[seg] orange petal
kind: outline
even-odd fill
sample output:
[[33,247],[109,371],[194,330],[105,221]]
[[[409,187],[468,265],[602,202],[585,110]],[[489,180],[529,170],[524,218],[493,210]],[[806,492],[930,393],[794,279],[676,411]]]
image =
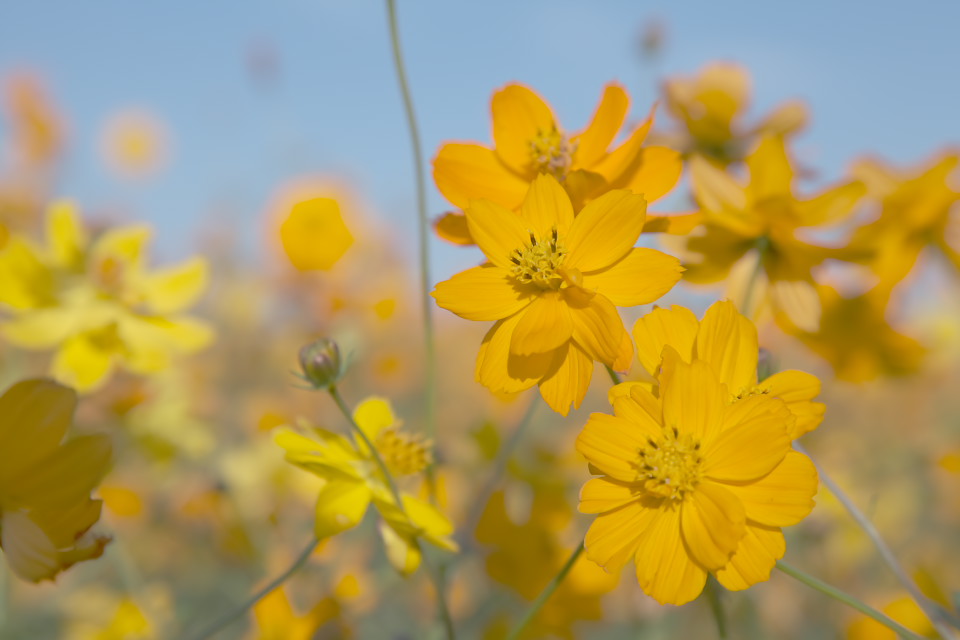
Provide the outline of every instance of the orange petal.
[[643,233],[665,233],[671,235],[679,235],[683,236],[688,234],[698,227],[703,221],[703,213],[699,211],[694,212],[659,215],[648,213],[646,221],[643,229]]
[[818,489],[818,475],[815,467],[808,457],[794,451],[788,451],[783,460],[767,475],[754,482],[727,486],[743,504],[748,518],[753,521],[764,525],[778,527],[794,525],[807,516],[814,506],[814,497]]
[[447,212],[434,219],[433,224],[434,231],[438,237],[453,244],[461,246],[468,246],[476,244],[470,234],[465,215],[461,212]]
[[574,220],[566,241],[570,252],[565,261],[566,268],[576,268],[584,272],[605,269],[620,260],[630,252],[640,235],[645,219],[646,203],[642,197],[623,190],[609,192],[587,204]]
[[666,346],[663,352],[662,372],[660,376],[660,393],[663,403],[664,425],[692,435],[701,442],[705,452],[716,438],[722,424],[724,400],[721,396],[721,388],[711,367],[703,361],[695,360],[690,364],[685,363],[672,347]]
[[624,482],[635,482],[638,474],[638,449],[647,446],[648,438],[659,438],[661,434],[660,427],[651,421],[635,422],[602,413],[592,413],[576,441],[576,449],[591,463],[607,475]]
[[570,198],[554,177],[548,174],[540,174],[531,184],[520,209],[520,215],[527,227],[535,233],[538,239],[549,238],[553,229],[557,229],[562,238],[566,235],[574,219],[574,214]]
[[531,155],[530,142],[540,134],[549,132],[558,127],[550,107],[534,92],[523,85],[511,84],[496,92],[493,97],[491,106],[493,123],[493,133],[497,156],[514,171],[521,175],[530,173]]
[[565,348],[558,349],[556,358],[551,365],[550,371],[540,383],[540,392],[542,397],[553,410],[565,416],[569,411],[572,402],[574,409],[579,408],[589,387],[593,371],[593,360],[575,343],[570,340]]
[[558,292],[550,291],[536,296],[531,304],[520,314],[521,318],[514,331],[510,345],[510,354],[526,356],[554,350],[565,344],[571,337],[573,330],[573,322],[569,308]]
[[718,580],[726,589],[735,591],[745,589],[754,584],[768,580],[776,561],[783,557],[786,545],[780,529],[776,528],[760,526],[748,521],[745,533],[728,564],[715,573]]
[[573,320],[573,338],[593,360],[612,366],[620,354],[623,325],[617,310],[609,300],[602,295],[596,295],[586,301],[575,299],[575,295],[568,292],[577,288],[562,290]]
[[591,525],[584,539],[585,552],[588,558],[609,572],[613,572],[622,568],[637,552],[643,532],[659,513],[654,509],[645,508],[639,501],[615,510],[600,514]]
[[513,210],[521,203],[528,187],[528,181],[514,174],[503,165],[492,150],[475,144],[448,143],[442,146],[433,162],[433,177],[438,189],[449,202],[462,209],[468,207],[471,200],[482,198],[491,200],[506,208]]
[[726,406],[723,417],[723,429],[719,436],[702,447],[703,473],[713,479],[726,482],[745,482],[755,480],[771,472],[783,459],[789,450],[791,441],[788,435],[788,426],[793,418],[782,401],[764,396],[753,396]]
[[515,278],[505,269],[489,264],[485,264],[456,274],[451,279],[438,283],[431,295],[435,298],[439,306],[469,320],[486,321],[502,319],[511,316],[530,305],[536,298],[532,287],[518,284]]
[[476,380],[494,392],[517,393],[526,390],[538,383],[555,365],[556,354],[550,353],[524,357],[510,355],[509,348],[513,332],[520,318],[519,314],[497,322],[486,335],[478,353],[475,375]]
[[683,270],[678,259],[654,249],[641,247],[631,249],[622,259],[603,270],[583,273],[583,287],[589,290],[595,290],[607,297],[617,307],[627,307],[648,304],[657,300],[670,290],[680,280]]
[[699,322],[693,312],[682,306],[674,305],[669,308],[658,308],[638,319],[633,328],[633,335],[636,343],[638,359],[646,372],[655,377],[659,370],[664,346],[670,345],[686,363],[693,360],[693,351],[699,326]]
[[710,570],[715,570],[725,565],[735,550],[745,531],[746,518],[743,505],[732,492],[723,486],[709,481],[702,481],[684,501],[681,508],[681,527],[685,543],[690,554],[700,565]]
[[634,170],[624,175],[612,184],[611,188],[625,188],[643,196],[649,204],[661,198],[671,191],[679,182],[683,168],[682,158],[679,152],[669,148],[660,146],[650,146],[642,149],[639,155],[639,162]]
[[511,269],[514,265],[510,260],[512,252],[521,249],[530,244],[530,233],[526,225],[517,214],[493,202],[486,200],[472,200],[469,207],[465,210],[469,232],[477,244],[491,262],[500,267]]
[[635,557],[638,582],[645,593],[662,604],[681,605],[693,600],[702,592],[708,572],[693,559],[680,534],[680,508],[662,508],[657,510],[656,515],[643,531]]
[[578,164],[587,167],[594,165],[606,155],[607,150],[622,126],[629,108],[629,96],[619,84],[611,83],[606,86],[600,102],[590,124],[576,139],[578,143],[576,157]]
[[789,196],[792,192],[791,187],[793,172],[787,153],[783,137],[767,135],[763,137],[755,150],[747,157],[746,161],[750,174],[750,181],[748,189],[754,201],[758,202],[762,200],[785,195]]
[[769,389],[769,395],[783,400],[792,414],[796,417],[796,422],[790,433],[791,439],[795,439],[817,427],[822,421],[826,409],[825,404],[811,401],[820,393],[821,385],[819,379],[809,373],[793,370],[789,370],[775,374],[764,380],[761,386]]
[[697,357],[709,363],[717,375],[719,381],[727,386],[729,393],[736,394],[755,385],[759,353],[757,330],[751,321],[739,313],[731,301],[721,301],[711,305],[701,321],[696,343],[696,351]]

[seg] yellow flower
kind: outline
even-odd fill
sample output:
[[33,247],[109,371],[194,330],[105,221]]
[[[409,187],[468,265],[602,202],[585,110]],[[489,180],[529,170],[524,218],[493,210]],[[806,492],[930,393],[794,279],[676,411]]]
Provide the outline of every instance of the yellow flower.
[[660,603],[683,604],[699,596],[709,571],[728,589],[739,590],[769,578],[770,571],[786,549],[781,527],[796,524],[810,512],[817,487],[817,472],[808,458],[790,449],[790,434],[794,418],[781,400],[758,394],[731,404],[727,387],[718,380],[711,365],[696,359],[688,364],[670,347],[665,347],[658,398],[638,385],[631,385],[628,395],[616,393],[613,402],[615,416],[594,413],[578,438],[577,447],[600,477],[589,480],[580,491],[580,512],[597,515],[585,537],[586,556],[610,571],[618,570],[632,558],[636,564],[637,579],[642,589]]
[[109,167],[119,175],[129,177],[143,177],[155,172],[163,165],[166,159],[166,142],[168,137],[164,124],[154,115],[146,111],[128,110],[112,115],[103,130],[100,143],[101,153]]
[[645,199],[626,191],[612,191],[588,203],[576,217],[569,198],[554,177],[545,174],[534,181],[518,214],[489,201],[474,200],[465,212],[471,233],[489,261],[438,284],[433,294],[439,305],[468,320],[498,321],[485,337],[478,356],[476,379],[494,392],[516,393],[537,385],[550,407],[566,416],[571,403],[578,408],[589,386],[594,360],[624,371],[632,359],[632,344],[615,307],[652,303],[672,288],[683,271],[676,259],[653,249],[634,247],[645,221]]
[[[820,392],[820,381],[809,373],[793,370],[776,373],[758,383],[757,367],[759,355],[757,331],[753,323],[739,313],[734,304],[728,301],[713,303],[699,323],[691,310],[675,305],[669,309],[658,308],[638,320],[633,330],[639,361],[651,378],[655,378],[661,365],[661,355],[665,346],[673,348],[686,363],[698,359],[710,365],[721,384],[725,385],[729,395],[727,402],[735,402],[754,396],[761,395],[782,399],[796,420],[790,428],[790,438],[794,439],[816,428],[822,422],[825,405],[812,401]],[[627,384],[617,388],[623,393],[629,393]]]
[[741,159],[751,142],[760,134],[786,135],[804,128],[807,118],[806,108],[800,102],[788,102],[777,109],[760,123],[751,127],[744,126],[740,121],[750,99],[750,78],[746,70],[735,64],[717,62],[706,65],[694,78],[676,77],[665,81],[663,89],[667,110],[685,127],[684,139],[677,144],[689,153],[697,153],[724,164]]
[[956,269],[960,271],[960,221],[953,212],[960,197],[957,171],[960,154],[947,152],[919,167],[900,171],[875,160],[864,160],[853,166],[852,173],[863,180],[867,186],[871,197],[880,202],[879,219],[856,230],[850,241],[852,247],[874,255],[868,263],[879,277],[882,286],[890,288],[909,274],[923,250],[928,247],[938,250]]
[[104,383],[117,363],[137,373],[146,374],[167,369],[174,355],[196,351],[207,344],[212,335],[205,323],[179,313],[193,304],[205,287],[207,276],[206,263],[199,257],[169,268],[152,271],[147,269],[145,246],[150,236],[150,228],[140,225],[108,230],[91,242],[71,203],[60,202],[52,206],[47,217],[47,248],[42,251],[20,236],[14,236],[0,255],[0,305],[6,305],[12,317],[0,325],[0,332],[12,343],[27,349],[57,349],[52,365],[52,376],[82,391],[89,391]]
[[36,379],[17,383],[0,396],[0,546],[11,569],[20,578],[34,582],[50,579],[77,562],[101,556],[108,539],[86,534],[100,517],[101,500],[90,500],[90,494],[105,473],[110,459],[110,442],[106,436],[83,436],[61,443],[71,423],[77,395],[71,390],[49,381]]
[[314,198],[296,204],[280,228],[280,235],[284,250],[293,265],[300,271],[321,270],[330,270],[353,244],[353,237],[343,221],[337,201],[330,198]]
[[331,597],[323,597],[305,614],[299,615],[295,612],[282,586],[267,594],[253,609],[257,627],[249,636],[250,640],[310,640],[316,636],[318,630],[328,622],[337,618],[340,613],[338,601]]
[[[621,86],[612,83],[607,86],[591,123],[582,131],[575,133],[563,129],[546,103],[532,90],[520,84],[510,84],[495,93],[491,103],[494,148],[472,143],[448,143],[442,146],[434,160],[434,178],[438,189],[455,206],[465,210],[473,199],[485,198],[507,209],[516,209],[524,200],[529,185],[538,175],[551,175],[561,183],[578,210],[587,202],[612,189],[626,189],[642,195],[650,203],[672,190],[681,176],[682,164],[678,152],[662,146],[642,146],[653,123],[653,114],[629,133],[621,144],[611,149],[628,113],[629,98]],[[441,218],[436,227],[440,236],[457,244],[473,243],[460,213],[451,213]]]
[[[317,499],[315,529],[317,539],[324,539],[354,527],[360,522],[372,502],[382,517],[379,529],[385,544],[388,558],[395,568],[403,574],[412,573],[418,568],[421,558],[417,540],[421,538],[447,551],[456,551],[457,547],[451,538],[453,527],[448,518],[431,504],[405,492],[401,492],[402,510],[396,503],[388,484],[376,464],[373,454],[364,444],[319,427],[313,427],[309,436],[289,429],[280,430],[276,438],[277,443],[286,450],[286,460],[326,480]],[[393,477],[419,475],[432,460],[428,443],[401,430],[388,402],[380,398],[368,398],[355,409],[354,418],[360,428],[374,444]]]
[[703,211],[705,226],[703,235],[677,239],[688,256],[686,278],[695,283],[711,283],[727,279],[734,264],[744,261],[740,274],[752,279],[754,273],[762,274],[760,290],[767,294],[754,296],[754,302],[763,302],[764,296],[774,311],[783,312],[797,325],[811,331],[816,330],[820,315],[820,305],[812,269],[828,257],[842,257],[839,251],[805,242],[796,237],[797,230],[828,224],[849,214],[865,191],[860,182],[848,182],[826,190],[809,199],[801,200],[794,195],[792,186],[794,173],[782,137],[765,137],[746,160],[751,179],[745,185],[704,159],[695,156],[691,163],[692,189]]

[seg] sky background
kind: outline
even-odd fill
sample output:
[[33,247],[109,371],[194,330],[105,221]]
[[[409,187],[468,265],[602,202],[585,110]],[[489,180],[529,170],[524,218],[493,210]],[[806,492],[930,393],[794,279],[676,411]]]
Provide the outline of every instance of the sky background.
[[[264,212],[279,187],[299,175],[328,174],[349,181],[395,229],[403,251],[415,253],[415,200],[409,141],[391,57],[384,4],[365,1],[278,0],[267,3],[218,0],[155,3],[102,0],[96,2],[6,3],[0,11],[0,75],[26,68],[38,73],[69,124],[69,151],[58,191],[88,208],[118,208],[157,225],[159,253],[173,259],[194,251],[196,232],[216,210],[220,222],[236,225],[250,247],[258,246]],[[399,0],[400,31],[427,158],[446,140],[490,141],[489,100],[493,90],[512,80],[529,84],[545,97],[567,129],[579,129],[587,122],[607,81],[620,80],[633,97],[632,118],[640,118],[658,96],[660,80],[671,73],[692,74],[712,59],[740,62],[753,73],[753,116],[786,99],[801,98],[812,108],[812,124],[797,141],[797,153],[827,180],[836,179],[853,158],[871,152],[902,164],[915,162],[949,144],[960,144],[960,56],[955,31],[960,21],[959,2],[628,2]],[[160,173],[134,183],[110,173],[97,150],[102,129],[113,113],[129,108],[148,110],[164,123],[170,134],[169,160]],[[434,281],[476,262],[479,255],[435,242]],[[656,63],[640,59],[638,41],[642,27],[654,18],[665,27],[665,45]],[[436,215],[447,206],[430,184],[430,211]],[[270,61],[271,74],[255,73],[256,61]]]

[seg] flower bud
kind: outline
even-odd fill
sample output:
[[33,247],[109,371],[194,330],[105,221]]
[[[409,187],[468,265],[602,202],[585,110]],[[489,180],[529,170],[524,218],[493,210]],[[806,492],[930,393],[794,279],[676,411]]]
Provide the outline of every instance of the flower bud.
[[340,378],[342,374],[342,362],[338,345],[332,339],[322,338],[302,347],[299,352],[299,359],[304,378],[312,385],[317,388],[326,388],[335,384]]

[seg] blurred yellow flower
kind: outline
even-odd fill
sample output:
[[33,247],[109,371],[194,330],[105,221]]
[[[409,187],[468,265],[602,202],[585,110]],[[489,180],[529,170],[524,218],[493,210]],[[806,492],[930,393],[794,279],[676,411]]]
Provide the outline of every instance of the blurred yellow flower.
[[597,515],[585,537],[586,556],[609,571],[616,571],[633,558],[640,587],[660,603],[683,604],[699,596],[709,571],[728,589],[740,590],[767,579],[775,563],[786,550],[780,527],[796,524],[811,511],[818,483],[816,470],[808,458],[790,449],[790,435],[795,419],[781,400],[758,394],[730,404],[728,388],[718,380],[711,364],[695,359],[688,364],[670,347],[665,348],[657,398],[639,385],[631,385],[628,394],[614,394],[614,416],[593,413],[577,440],[577,447],[600,477],[589,480],[580,491],[580,512]]
[[[759,382],[757,373],[759,353],[757,331],[752,322],[740,314],[730,301],[720,301],[710,306],[700,323],[689,309],[674,305],[670,309],[658,308],[638,320],[633,330],[639,361],[651,378],[655,378],[661,365],[661,355],[665,346],[672,347],[685,362],[700,360],[710,365],[721,384],[725,385],[728,392],[728,402],[736,402],[754,396],[761,395],[782,399],[796,420],[790,428],[790,437],[794,439],[816,428],[823,419],[825,405],[812,401],[820,393],[821,383],[813,374],[795,370],[778,372]],[[627,384],[617,387],[623,393],[629,393]]]
[[162,122],[154,115],[146,111],[138,110],[127,110],[112,115],[106,124],[102,133],[100,143],[101,153],[108,166],[122,176],[143,177],[158,170],[165,160],[168,135]]
[[301,271],[320,270],[329,270],[336,264],[353,243],[353,237],[343,221],[338,203],[330,198],[314,198],[296,204],[280,228],[280,234],[283,247],[292,264]]
[[[756,283],[765,294],[752,297],[751,309],[743,309],[749,315],[755,315],[757,303],[768,303],[774,311],[784,312],[796,326],[815,331],[821,314],[812,268],[830,257],[842,257],[842,252],[799,240],[797,230],[824,225],[841,219],[850,213],[865,191],[862,183],[851,181],[828,189],[809,199],[799,201],[792,190],[794,173],[782,136],[764,137],[747,159],[749,182],[744,184],[703,158],[695,157],[691,163],[692,189],[703,211],[705,225],[703,234],[676,239],[689,259],[684,262],[688,270],[685,278],[694,283],[714,283],[728,278],[732,267],[749,256],[749,264],[757,267],[741,272],[749,278],[764,276]],[[753,284],[737,283],[742,288],[749,288]]]
[[[473,199],[485,198],[507,209],[516,209],[524,200],[529,184],[539,175],[551,175],[563,185],[578,211],[586,203],[612,189],[626,189],[642,195],[650,203],[672,190],[681,176],[682,164],[678,152],[663,146],[642,146],[653,123],[653,113],[641,124],[629,132],[622,143],[610,150],[625,120],[629,107],[629,97],[620,85],[613,83],[607,86],[590,125],[580,132],[571,133],[561,127],[549,106],[532,90],[520,84],[510,84],[494,93],[491,106],[494,148],[472,143],[447,143],[441,147],[434,161],[434,178],[438,189],[455,206],[465,210]],[[436,230],[440,236],[458,244],[469,244],[471,240],[460,214],[446,214],[438,223]]]
[[473,200],[466,214],[471,233],[490,262],[460,273],[437,285],[433,293],[438,305],[468,320],[497,321],[484,339],[477,360],[476,379],[494,392],[517,393],[536,385],[551,408],[566,416],[572,403],[578,408],[589,386],[594,360],[623,371],[630,367],[633,347],[615,306],[634,306],[653,302],[672,288],[683,272],[678,260],[654,249],[633,247],[644,225],[646,204],[643,197],[622,190],[612,191],[588,203],[576,217],[570,199],[553,176],[543,175],[533,181],[518,215],[491,201]]
[[20,73],[7,78],[4,88],[5,107],[11,121],[12,146],[15,162],[29,166],[46,165],[60,152],[64,139],[63,127],[60,117],[54,110],[39,79],[29,73]]
[[87,534],[100,517],[101,500],[90,500],[90,494],[107,470],[110,460],[110,441],[105,435],[76,437],[61,443],[71,423],[76,404],[76,395],[72,390],[47,380],[34,379],[17,383],[0,396],[0,546],[11,569],[18,577],[33,582],[50,579],[77,562],[99,557],[109,539]]
[[141,225],[111,229],[91,241],[72,204],[63,200],[51,206],[47,219],[47,248],[40,250],[24,237],[14,235],[0,254],[0,302],[12,316],[0,324],[0,333],[13,344],[28,349],[57,349],[51,368],[53,377],[82,391],[91,391],[105,382],[116,364],[138,373],[149,374],[168,368],[174,355],[193,352],[205,346],[213,336],[206,324],[179,313],[193,304],[206,286],[207,265],[198,257],[172,267],[148,271],[145,246],[151,233],[149,228]]
[[[401,493],[402,507],[396,504],[387,479],[380,471],[371,452],[364,444],[319,427],[311,427],[308,436],[286,427],[277,433],[276,441],[286,451],[285,460],[326,480],[317,499],[315,533],[318,539],[324,539],[354,527],[359,523],[372,502],[382,518],[379,529],[385,543],[388,559],[398,571],[406,575],[416,571],[422,557],[417,540],[421,538],[447,551],[457,551],[457,546],[452,539],[453,527],[449,519],[430,503],[405,492]],[[387,400],[379,398],[368,398],[355,408],[354,420],[370,440],[394,477],[420,475],[431,461],[430,443],[402,431]]]
[[256,622],[256,628],[248,637],[252,640],[311,640],[316,637],[317,630],[328,622],[338,617],[340,613],[338,602],[334,598],[326,597],[318,601],[306,614],[298,615],[294,610],[282,586],[269,593],[254,606],[253,611]]
[[688,152],[701,154],[724,164],[740,159],[756,136],[764,134],[787,135],[803,128],[807,120],[807,110],[803,104],[795,101],[784,104],[755,126],[747,127],[740,122],[750,99],[750,78],[748,72],[739,65],[722,62],[715,62],[704,66],[695,77],[672,77],[664,83],[663,90],[667,111],[684,126],[685,139],[678,142],[678,146]]

